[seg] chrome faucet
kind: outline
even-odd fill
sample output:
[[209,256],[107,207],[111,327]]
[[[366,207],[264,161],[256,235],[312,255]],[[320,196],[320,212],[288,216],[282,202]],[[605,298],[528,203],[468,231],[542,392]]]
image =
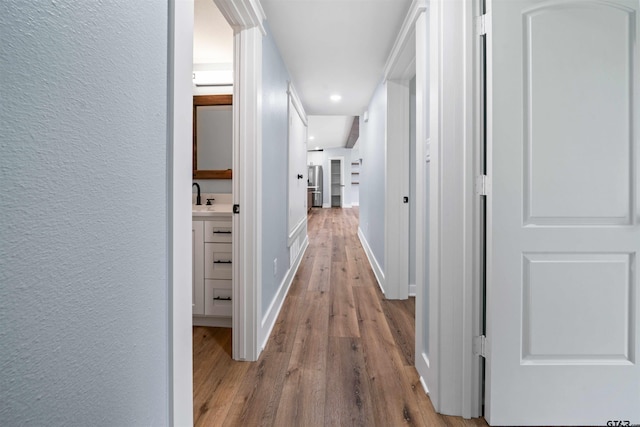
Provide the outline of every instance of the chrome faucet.
[[192,187],[195,186],[197,187],[197,192],[196,205],[201,205],[201,197],[200,188],[199,184],[194,182],[192,185]]

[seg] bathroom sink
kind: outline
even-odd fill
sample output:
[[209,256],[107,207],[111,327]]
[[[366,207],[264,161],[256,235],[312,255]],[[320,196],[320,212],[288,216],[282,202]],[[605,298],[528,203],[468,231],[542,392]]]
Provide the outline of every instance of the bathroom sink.
[[228,215],[232,213],[232,204],[226,204],[208,205],[202,204],[204,205],[192,205],[192,211],[193,215],[198,216],[224,216]]
[[217,210],[215,206],[211,205],[192,205],[192,211],[197,212],[214,212]]

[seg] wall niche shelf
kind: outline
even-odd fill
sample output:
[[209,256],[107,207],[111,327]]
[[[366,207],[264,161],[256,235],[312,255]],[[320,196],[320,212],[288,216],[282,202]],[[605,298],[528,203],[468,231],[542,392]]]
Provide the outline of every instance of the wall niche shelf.
[[358,185],[360,184],[359,179],[360,172],[359,170],[360,166],[360,162],[351,162],[351,176],[352,182],[351,180],[351,185]]

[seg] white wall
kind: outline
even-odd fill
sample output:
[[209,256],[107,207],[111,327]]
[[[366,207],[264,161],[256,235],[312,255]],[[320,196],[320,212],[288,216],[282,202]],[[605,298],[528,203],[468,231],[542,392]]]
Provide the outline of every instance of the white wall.
[[2,102],[0,108],[0,234],[0,367],[0,418],[3,425],[167,425],[169,421],[168,250],[167,101],[168,3],[161,1],[151,9],[146,2],[39,2],[5,1],[0,3]]
[[331,148],[316,152],[309,152],[307,156],[307,165],[322,165],[323,173],[323,207],[327,208],[331,206],[330,159],[333,158],[343,157],[344,161],[343,165],[344,175],[343,180],[344,184],[343,201],[343,207],[348,208],[354,206],[354,196],[356,206],[358,203],[358,191],[354,193],[352,184],[351,163],[359,158],[353,156],[359,154],[348,148]]

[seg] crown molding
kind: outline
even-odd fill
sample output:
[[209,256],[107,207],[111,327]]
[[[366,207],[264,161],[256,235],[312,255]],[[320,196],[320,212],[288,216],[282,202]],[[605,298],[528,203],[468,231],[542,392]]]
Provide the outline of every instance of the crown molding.
[[427,10],[427,5],[426,0],[413,0],[402,26],[395,41],[384,68],[384,80],[406,80],[411,78],[415,73],[415,24],[420,15]]
[[259,1],[260,0],[213,0],[234,31],[236,32],[256,27],[259,27],[263,35],[266,35],[266,30],[263,23],[266,18],[265,13]]

